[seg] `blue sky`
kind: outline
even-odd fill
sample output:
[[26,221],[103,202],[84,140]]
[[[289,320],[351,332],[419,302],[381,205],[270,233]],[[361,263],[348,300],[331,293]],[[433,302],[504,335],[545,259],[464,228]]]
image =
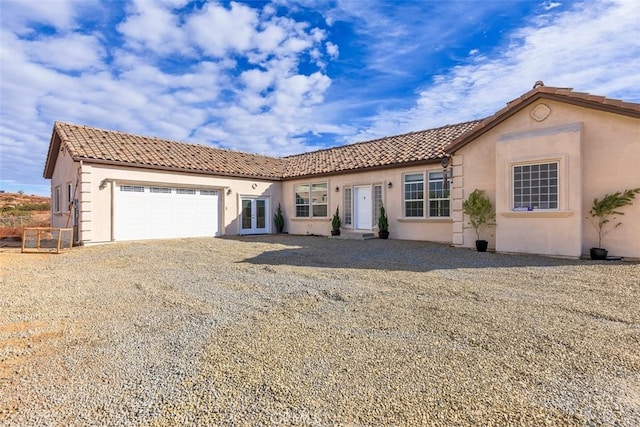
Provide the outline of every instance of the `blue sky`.
[[0,0],[0,190],[49,195],[49,182],[41,177],[54,120],[157,137],[279,156],[486,117],[533,87],[535,81],[640,103],[640,2],[634,0],[542,1],[277,0],[273,1],[103,0]]

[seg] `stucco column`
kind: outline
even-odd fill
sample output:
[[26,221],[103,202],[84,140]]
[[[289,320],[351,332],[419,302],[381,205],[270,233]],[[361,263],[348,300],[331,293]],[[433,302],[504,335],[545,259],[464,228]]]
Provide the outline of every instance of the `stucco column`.
[[453,175],[453,180],[451,196],[453,227],[453,236],[452,241],[454,246],[460,246],[464,245],[464,216],[462,210],[462,204],[464,199],[463,186],[464,188],[463,165],[463,155],[452,155]]
[[85,242],[91,241],[91,209],[92,205],[91,180],[91,167],[86,164],[81,164],[78,184],[79,214],[79,240],[84,243]]

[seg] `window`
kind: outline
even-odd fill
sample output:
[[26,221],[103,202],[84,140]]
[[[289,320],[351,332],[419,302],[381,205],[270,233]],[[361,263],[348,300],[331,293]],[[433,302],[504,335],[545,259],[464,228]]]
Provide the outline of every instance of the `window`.
[[61,190],[59,186],[57,186],[56,188],[55,186],[54,197],[54,211],[56,212],[60,212],[61,210],[60,211],[61,199],[60,201],[61,195]]
[[142,186],[123,185],[120,187],[120,191],[129,192],[144,192],[144,187]]
[[295,195],[296,217],[327,217],[328,189],[328,185],[326,182],[323,183],[300,184],[295,186]]
[[296,217],[309,217],[309,190],[310,186],[307,184],[300,185],[295,185],[295,197],[296,213]]
[[549,163],[519,165],[513,166],[513,210],[519,210],[550,209],[558,209],[558,162],[553,162]]
[[169,194],[171,193],[171,189],[166,187],[150,187],[150,192],[153,193],[158,193]]
[[373,220],[374,224],[377,224],[380,212],[380,210],[383,204],[382,195],[382,185],[374,185],[373,188],[374,202],[373,209],[374,216]]
[[421,173],[404,174],[404,209],[406,217],[424,217],[424,175]]
[[312,217],[327,217],[327,199],[328,187],[327,183],[315,183],[311,185],[312,205]]
[[176,190],[176,194],[183,194],[194,195],[196,194],[196,190],[194,189],[189,189],[179,188],[177,189]]
[[204,189],[200,190],[200,192],[201,195],[205,195],[214,196],[218,194],[218,191],[216,190],[205,190]]
[[66,206],[68,211],[69,209],[70,211],[73,200],[72,201],[73,196],[72,185],[71,183],[67,183],[66,190]]
[[344,225],[352,225],[352,187],[345,187],[343,191],[343,195],[344,199],[343,204],[343,217]]
[[443,171],[438,171],[434,172],[429,172],[428,176],[429,178],[429,217],[450,217],[450,192],[449,190],[450,186],[448,180]]

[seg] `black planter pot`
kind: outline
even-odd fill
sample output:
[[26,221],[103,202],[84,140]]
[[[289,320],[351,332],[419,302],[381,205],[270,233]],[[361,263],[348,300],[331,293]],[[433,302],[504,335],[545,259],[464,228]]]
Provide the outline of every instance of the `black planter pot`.
[[389,232],[387,231],[379,231],[378,234],[379,238],[382,239],[388,239],[389,235]]
[[606,249],[600,248],[591,248],[590,251],[590,255],[592,260],[606,260],[607,258],[608,251]]
[[475,242],[477,251],[480,252],[486,252],[488,247],[488,241],[484,240],[476,240]]
[[332,230],[331,233],[332,236],[338,236],[340,235],[340,231],[339,229],[337,230]]

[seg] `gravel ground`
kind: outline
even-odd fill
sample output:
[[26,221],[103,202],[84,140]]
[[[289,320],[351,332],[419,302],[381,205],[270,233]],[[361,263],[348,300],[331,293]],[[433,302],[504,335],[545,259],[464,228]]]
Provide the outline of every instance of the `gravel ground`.
[[83,425],[313,425],[589,425],[640,426],[640,264],[582,261],[484,253],[421,242],[371,240],[356,241],[282,235],[278,236],[138,242],[79,248],[59,255],[19,254],[12,250],[0,251],[0,425],[66,426]]

